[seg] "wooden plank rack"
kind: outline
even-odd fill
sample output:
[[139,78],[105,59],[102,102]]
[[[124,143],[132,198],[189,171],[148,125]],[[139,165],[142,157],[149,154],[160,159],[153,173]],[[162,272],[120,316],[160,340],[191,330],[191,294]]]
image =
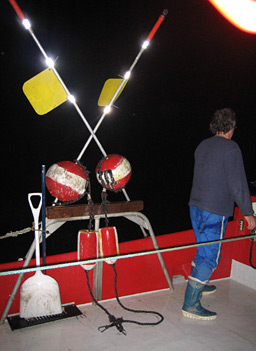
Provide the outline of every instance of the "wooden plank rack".
[[[46,217],[49,219],[70,218],[77,217],[90,216],[90,209],[88,204],[77,204],[79,205],[57,206],[46,206]],[[119,213],[128,212],[138,212],[143,210],[144,205],[143,201],[137,200],[135,201],[128,201],[108,203],[107,206],[107,214]],[[95,203],[93,207],[93,211],[94,215],[101,215],[105,213],[103,209],[102,204]]]
[[[138,200],[134,201],[128,201],[107,203],[107,217],[124,217],[139,225],[145,237],[148,236],[145,229],[149,232],[153,245],[156,250],[159,248],[156,238],[148,218],[141,212],[144,207],[143,201]],[[46,207],[47,228],[48,232],[47,237],[51,234],[67,221],[85,220],[90,218],[90,208],[88,204],[77,204],[73,205],[59,205]],[[102,278],[103,270],[102,268],[103,262],[98,262],[93,272],[93,292],[94,296],[97,300],[101,300],[102,284]],[[106,216],[102,204],[96,203],[93,207],[93,212],[95,224],[95,231],[99,230],[100,226],[100,220]],[[163,271],[165,275],[170,290],[173,290],[173,286],[162,256],[159,252],[157,254]]]

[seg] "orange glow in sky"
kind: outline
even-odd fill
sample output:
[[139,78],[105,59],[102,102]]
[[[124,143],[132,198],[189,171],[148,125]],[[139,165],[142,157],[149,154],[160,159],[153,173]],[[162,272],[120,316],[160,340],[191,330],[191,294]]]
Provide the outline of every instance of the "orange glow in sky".
[[256,0],[209,0],[210,3],[230,22],[241,30],[249,33],[256,34]]

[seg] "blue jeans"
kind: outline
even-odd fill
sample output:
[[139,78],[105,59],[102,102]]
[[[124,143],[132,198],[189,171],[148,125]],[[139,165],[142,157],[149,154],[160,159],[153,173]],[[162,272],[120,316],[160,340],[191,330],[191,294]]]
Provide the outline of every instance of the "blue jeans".
[[[218,240],[223,239],[228,221],[228,217],[218,215],[205,211],[193,206],[190,206],[190,215],[193,228],[196,240],[197,243]],[[221,243],[217,243],[219,244],[214,244],[202,246],[197,247],[196,255],[192,263],[192,268],[190,278],[204,284],[208,283],[211,275],[218,265],[220,260],[221,247],[222,247]]]

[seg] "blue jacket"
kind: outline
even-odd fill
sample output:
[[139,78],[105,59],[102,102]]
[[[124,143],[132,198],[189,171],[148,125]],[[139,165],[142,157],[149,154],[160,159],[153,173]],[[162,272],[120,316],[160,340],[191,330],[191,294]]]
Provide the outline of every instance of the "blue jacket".
[[201,142],[196,149],[195,154],[194,175],[192,188],[190,196],[189,205],[195,206],[203,210],[216,214],[226,216],[232,216],[235,202],[239,208],[243,216],[248,216],[253,214],[251,200],[242,157],[241,151],[238,145],[235,141],[219,136],[213,136]]

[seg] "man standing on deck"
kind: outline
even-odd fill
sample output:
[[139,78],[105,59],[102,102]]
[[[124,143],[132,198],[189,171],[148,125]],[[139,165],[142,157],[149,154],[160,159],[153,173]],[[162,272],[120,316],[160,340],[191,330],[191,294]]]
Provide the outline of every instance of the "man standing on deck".
[[[233,110],[229,108],[224,108],[215,112],[210,125],[210,130],[214,136],[202,141],[196,149],[195,156],[193,183],[189,201],[191,221],[197,243],[223,239],[229,217],[233,215],[234,203],[239,207],[242,214],[247,222],[247,227],[250,231],[256,227],[256,221],[253,212],[241,151],[237,143],[231,140],[236,126],[236,116]],[[206,309],[201,306],[200,301],[202,294],[208,294],[215,291],[217,287],[206,285],[209,281],[211,275],[218,265],[220,258],[221,244],[210,245],[198,247],[192,265],[191,274],[189,278],[186,290],[184,304],[182,308],[183,315],[190,318],[206,320],[211,320],[216,318],[217,314]]]

